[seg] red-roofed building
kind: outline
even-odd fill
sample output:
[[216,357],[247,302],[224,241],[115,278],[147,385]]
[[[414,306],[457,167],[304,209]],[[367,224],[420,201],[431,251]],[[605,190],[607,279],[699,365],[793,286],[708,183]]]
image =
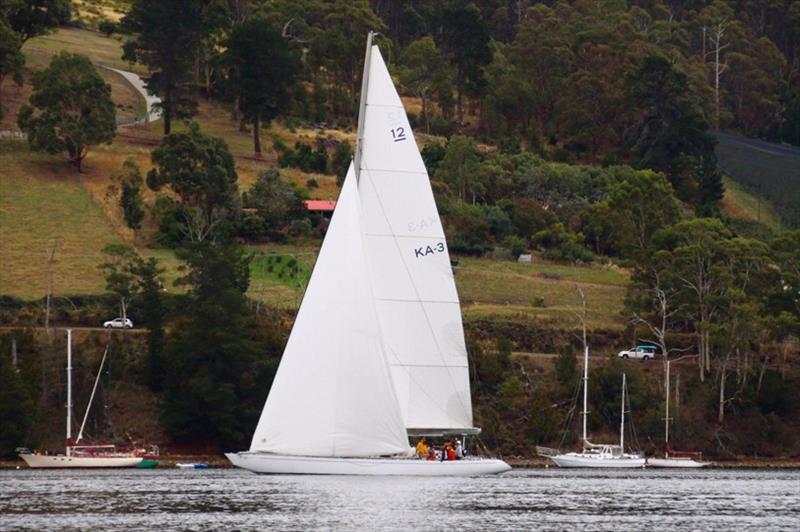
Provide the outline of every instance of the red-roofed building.
[[306,200],[304,201],[307,212],[308,211],[329,212],[333,212],[335,208],[336,204],[336,200]]

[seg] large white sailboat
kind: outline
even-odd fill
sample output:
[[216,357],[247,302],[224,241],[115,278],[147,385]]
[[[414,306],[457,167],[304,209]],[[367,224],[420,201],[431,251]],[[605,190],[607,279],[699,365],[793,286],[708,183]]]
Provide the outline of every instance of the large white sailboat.
[[665,427],[664,458],[653,457],[647,459],[647,466],[659,468],[701,468],[710,466],[710,462],[702,461],[702,453],[696,452],[679,451],[672,449],[669,443],[669,425],[671,420],[669,407],[670,399],[670,361],[666,361],[666,367],[665,384],[666,390],[665,413]]
[[104,354],[77,438],[73,442],[72,435],[72,413],[73,409],[72,394],[72,331],[67,329],[67,365],[66,444],[64,454],[54,455],[32,452],[26,449],[19,449],[19,456],[32,468],[114,468],[139,466],[143,462],[146,452],[143,448],[123,451],[112,445],[81,445],[85,426],[108,350]]
[[234,465],[259,473],[370,475],[474,475],[500,473],[511,469],[505,462],[495,459],[469,458],[445,462],[414,459],[408,436],[474,435],[480,431],[473,427],[468,365],[459,303],[447,246],[428,177],[401,101],[371,32],[367,44],[355,156],[347,175],[278,370],[248,451],[225,454]]
[[645,466],[645,457],[640,453],[626,453],[624,440],[625,428],[626,400],[626,373],[622,374],[622,387],[620,437],[619,445],[613,444],[595,444],[589,441],[587,434],[588,396],[588,372],[589,356],[588,347],[584,347],[584,354],[582,443],[584,448],[579,452],[561,453],[552,449],[542,448],[537,448],[539,454],[551,459],[558,467],[577,468],[641,468]]

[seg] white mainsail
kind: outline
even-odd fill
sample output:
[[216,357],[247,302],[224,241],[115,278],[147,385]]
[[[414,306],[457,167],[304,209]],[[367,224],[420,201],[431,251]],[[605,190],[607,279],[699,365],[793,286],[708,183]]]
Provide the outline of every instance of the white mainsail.
[[293,455],[329,457],[358,457],[401,454],[409,450],[407,435],[394,392],[382,345],[364,254],[360,208],[353,169],[351,165],[268,398],[252,440],[250,450]]
[[445,238],[426,169],[417,146],[401,101],[377,46],[371,46],[365,104],[362,108],[363,130],[360,135],[358,185],[366,254],[383,344],[406,429],[424,432],[443,430],[468,432],[472,429],[472,413],[467,356],[458,297]]

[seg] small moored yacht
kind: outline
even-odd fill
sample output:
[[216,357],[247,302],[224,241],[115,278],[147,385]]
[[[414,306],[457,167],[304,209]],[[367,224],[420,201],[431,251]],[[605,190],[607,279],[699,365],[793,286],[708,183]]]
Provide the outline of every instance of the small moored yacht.
[[582,439],[583,449],[578,452],[562,453],[556,450],[543,447],[537,447],[538,454],[550,458],[558,467],[573,468],[641,468],[645,466],[645,457],[640,453],[626,453],[624,440],[626,405],[626,374],[622,373],[622,386],[620,440],[619,445],[613,444],[595,444],[589,441],[587,436],[588,365],[589,361],[588,347],[584,347],[584,360],[582,430]]
[[666,361],[665,378],[666,395],[665,406],[665,425],[664,458],[655,457],[647,458],[647,466],[659,468],[701,468],[710,466],[710,462],[702,461],[702,453],[698,452],[677,451],[673,449],[669,443],[669,425],[671,420],[669,407],[670,399],[670,361]]
[[94,385],[77,438],[73,441],[72,434],[72,331],[67,329],[67,387],[66,442],[64,454],[52,455],[31,451],[25,448],[16,449],[19,455],[31,468],[109,468],[136,467],[140,465],[146,457],[151,461],[155,460],[155,456],[151,456],[145,449],[120,449],[113,445],[80,445],[83,435],[84,429],[108,352],[108,347],[103,356]]

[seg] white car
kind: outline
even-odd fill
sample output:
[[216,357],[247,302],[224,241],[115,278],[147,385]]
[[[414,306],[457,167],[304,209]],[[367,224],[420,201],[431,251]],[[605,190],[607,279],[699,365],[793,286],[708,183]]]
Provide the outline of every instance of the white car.
[[133,328],[133,322],[129,319],[115,318],[115,319],[107,321],[103,323],[103,327],[108,328]]
[[633,348],[619,352],[618,356],[624,359],[630,359],[628,358],[639,359],[646,361],[655,358],[657,348],[654,346],[637,346]]

